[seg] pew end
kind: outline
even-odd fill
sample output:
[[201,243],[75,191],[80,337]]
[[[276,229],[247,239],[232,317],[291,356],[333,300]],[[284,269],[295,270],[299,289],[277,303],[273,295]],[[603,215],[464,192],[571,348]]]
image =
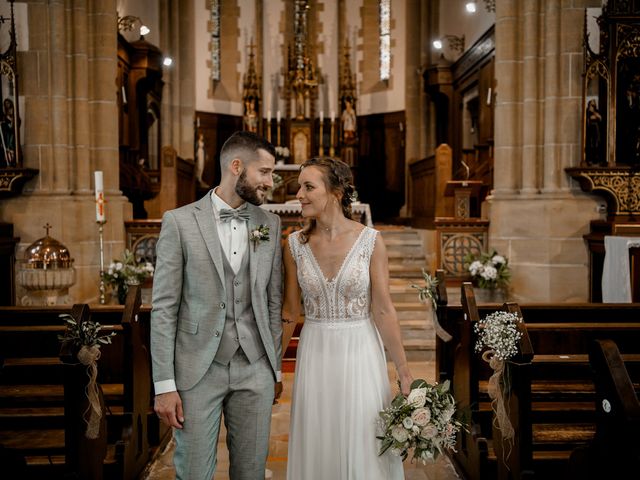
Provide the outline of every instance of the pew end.
[[589,353],[589,359],[593,372],[596,391],[595,399],[596,421],[596,430],[594,438],[588,445],[574,450],[570,458],[570,467],[572,478],[579,479],[623,478],[631,472],[638,471],[640,464],[640,439],[637,434],[640,424],[640,403],[623,358],[615,342],[609,339],[593,341]]

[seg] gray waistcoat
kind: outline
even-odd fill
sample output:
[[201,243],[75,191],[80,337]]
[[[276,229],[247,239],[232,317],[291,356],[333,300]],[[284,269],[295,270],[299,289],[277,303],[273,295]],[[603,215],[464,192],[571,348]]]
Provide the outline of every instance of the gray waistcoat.
[[253,312],[251,301],[249,258],[248,250],[243,259],[237,274],[234,274],[225,254],[222,255],[224,267],[227,304],[225,324],[220,343],[214,361],[223,365],[227,365],[239,347],[240,347],[251,364],[266,354],[258,329]]

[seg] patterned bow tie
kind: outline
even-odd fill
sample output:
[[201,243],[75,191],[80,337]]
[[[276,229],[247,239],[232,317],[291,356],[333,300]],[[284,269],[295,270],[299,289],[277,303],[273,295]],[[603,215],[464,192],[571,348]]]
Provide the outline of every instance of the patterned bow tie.
[[247,208],[244,208],[240,210],[232,209],[228,209],[222,208],[219,213],[221,222],[227,222],[232,220],[230,219],[243,220],[248,222],[250,218],[249,212]]

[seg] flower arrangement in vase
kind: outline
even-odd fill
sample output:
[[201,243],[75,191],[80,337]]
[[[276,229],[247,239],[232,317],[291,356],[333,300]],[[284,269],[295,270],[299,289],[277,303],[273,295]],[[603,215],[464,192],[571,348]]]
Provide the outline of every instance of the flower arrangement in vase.
[[119,303],[124,304],[128,290],[128,285],[137,285],[141,284],[147,279],[152,277],[154,272],[154,266],[149,262],[137,262],[133,253],[125,249],[121,260],[114,260],[103,274],[105,284],[110,286],[116,292]]
[[489,300],[498,300],[507,296],[511,274],[507,258],[494,250],[491,252],[484,252],[476,254],[468,254],[464,259],[467,270],[471,276],[471,280],[474,285],[480,289],[489,291],[487,296]]

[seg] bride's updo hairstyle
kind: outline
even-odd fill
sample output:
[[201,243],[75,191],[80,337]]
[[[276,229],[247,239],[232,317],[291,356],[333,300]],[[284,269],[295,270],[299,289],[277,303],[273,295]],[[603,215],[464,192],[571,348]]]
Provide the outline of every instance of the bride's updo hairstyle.
[[[324,183],[327,191],[336,195],[340,202],[343,214],[346,218],[351,219],[351,205],[354,198],[355,190],[352,173],[350,167],[343,161],[329,157],[315,157],[308,160],[301,165],[301,170],[307,167],[314,166],[322,170]],[[301,231],[300,237],[301,243],[306,243],[309,238],[309,234],[315,229],[316,225],[315,219],[309,219]]]

